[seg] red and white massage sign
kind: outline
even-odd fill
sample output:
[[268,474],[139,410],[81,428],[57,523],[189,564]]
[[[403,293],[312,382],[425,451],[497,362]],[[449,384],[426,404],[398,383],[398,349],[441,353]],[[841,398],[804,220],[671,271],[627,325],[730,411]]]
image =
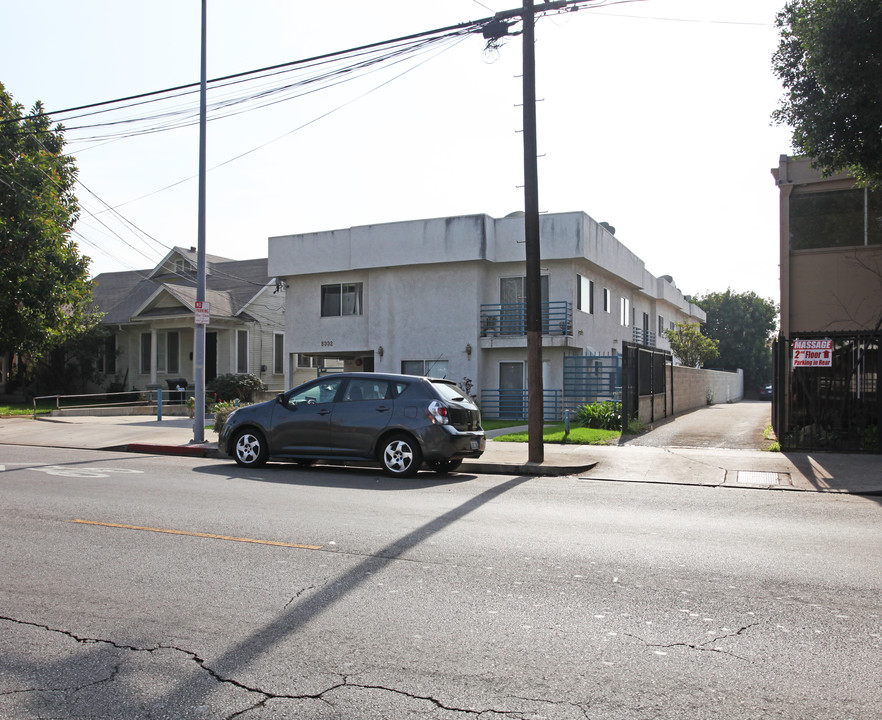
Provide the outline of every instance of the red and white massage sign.
[[833,355],[833,339],[820,339],[804,340],[794,339],[792,348],[793,350],[793,368],[806,367],[831,367]]
[[195,301],[195,324],[202,324],[207,325],[210,321],[210,303],[206,301]]

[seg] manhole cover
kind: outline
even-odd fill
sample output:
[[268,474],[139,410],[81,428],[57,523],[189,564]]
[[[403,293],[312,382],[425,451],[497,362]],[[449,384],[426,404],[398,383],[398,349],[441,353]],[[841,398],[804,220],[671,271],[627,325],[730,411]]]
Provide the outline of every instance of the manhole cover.
[[740,484],[757,485],[776,485],[780,483],[779,475],[775,472],[741,471],[737,471],[736,476],[736,482]]

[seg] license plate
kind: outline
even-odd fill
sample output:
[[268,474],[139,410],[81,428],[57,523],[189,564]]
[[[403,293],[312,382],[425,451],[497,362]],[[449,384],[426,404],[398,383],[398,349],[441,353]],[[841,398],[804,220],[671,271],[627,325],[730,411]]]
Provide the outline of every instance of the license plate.
[[470,441],[471,445],[471,449],[476,451],[479,447],[479,442],[477,439],[473,439]]

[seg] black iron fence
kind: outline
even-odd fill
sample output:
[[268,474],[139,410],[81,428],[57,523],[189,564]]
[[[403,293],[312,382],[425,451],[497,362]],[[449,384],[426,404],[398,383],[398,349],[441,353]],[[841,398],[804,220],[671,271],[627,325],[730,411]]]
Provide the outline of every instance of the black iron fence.
[[882,402],[880,398],[878,381],[882,365],[879,333],[805,333],[799,335],[799,340],[823,339],[831,341],[829,362],[812,366],[794,366],[794,343],[796,339],[778,338],[773,345],[774,371],[772,416],[774,429],[783,450],[830,450],[852,452],[882,452]]

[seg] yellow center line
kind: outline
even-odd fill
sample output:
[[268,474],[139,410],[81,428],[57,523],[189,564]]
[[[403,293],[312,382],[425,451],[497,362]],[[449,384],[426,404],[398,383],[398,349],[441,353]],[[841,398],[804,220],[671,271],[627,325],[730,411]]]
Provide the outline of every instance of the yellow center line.
[[290,543],[257,539],[176,530],[94,521],[75,519],[71,521],[80,524],[151,532],[211,539],[248,543],[291,548],[315,550],[321,550],[323,546]]

